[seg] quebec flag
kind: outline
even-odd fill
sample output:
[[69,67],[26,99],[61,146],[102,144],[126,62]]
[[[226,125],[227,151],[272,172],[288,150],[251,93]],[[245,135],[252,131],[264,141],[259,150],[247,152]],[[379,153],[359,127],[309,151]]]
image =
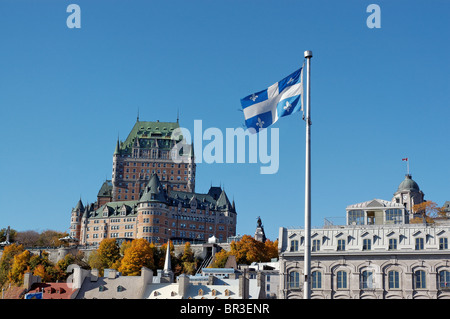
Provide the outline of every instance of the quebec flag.
[[302,75],[302,67],[280,81],[275,83],[263,91],[258,92],[241,99],[241,103],[247,128],[249,129],[253,128],[257,132],[272,125],[281,117],[289,115],[302,109],[302,96],[303,92]]

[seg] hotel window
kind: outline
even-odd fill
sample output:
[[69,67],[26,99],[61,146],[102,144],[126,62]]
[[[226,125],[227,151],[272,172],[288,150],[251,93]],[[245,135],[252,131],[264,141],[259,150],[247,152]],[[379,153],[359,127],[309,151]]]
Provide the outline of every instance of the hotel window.
[[351,225],[363,225],[364,223],[364,211],[360,210],[350,210],[348,214],[348,224]]
[[415,289],[422,289],[426,288],[426,275],[425,271],[422,270],[418,270],[414,272],[414,285]]
[[448,249],[448,238],[444,237],[440,237],[442,238],[439,238],[439,249],[441,250]]
[[289,288],[299,288],[300,286],[300,276],[299,272],[294,271],[289,273],[289,283],[288,281]]
[[337,274],[337,288],[340,289],[347,289],[347,272],[345,271],[338,271]]
[[390,239],[389,240],[389,245],[388,249],[391,250],[396,250],[397,248],[397,239],[393,238],[392,238]]
[[446,270],[444,270],[439,272],[439,276],[438,277],[439,281],[438,283],[439,289],[450,289],[450,272]]
[[314,289],[320,289],[322,288],[321,283],[321,272],[319,271],[313,271],[312,274],[311,288]]
[[371,250],[371,239],[364,239],[363,242],[363,248],[361,249],[366,250]]
[[415,250],[423,250],[424,248],[424,238],[416,238],[415,241]]
[[389,289],[397,289],[400,287],[399,282],[399,272],[397,271],[389,271],[388,276],[388,283]]
[[360,281],[360,285],[361,289],[370,289],[374,288],[373,281],[373,272],[368,270],[366,270],[361,273]]
[[313,240],[312,243],[312,250],[310,251],[319,251],[320,249],[320,240]]
[[337,250],[340,251],[345,251],[345,240],[343,239],[339,239],[337,243]]

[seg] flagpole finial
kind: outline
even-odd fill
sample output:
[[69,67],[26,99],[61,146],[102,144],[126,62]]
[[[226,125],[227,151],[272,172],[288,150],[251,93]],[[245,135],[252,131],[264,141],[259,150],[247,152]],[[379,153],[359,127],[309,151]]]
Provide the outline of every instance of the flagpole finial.
[[314,55],[312,55],[312,51],[308,51],[310,50],[304,52],[304,57],[306,58],[310,58]]

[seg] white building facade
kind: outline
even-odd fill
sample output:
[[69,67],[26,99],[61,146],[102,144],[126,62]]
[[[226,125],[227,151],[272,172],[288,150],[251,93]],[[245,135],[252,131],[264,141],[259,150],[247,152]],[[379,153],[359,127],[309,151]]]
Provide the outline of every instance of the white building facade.
[[[409,191],[399,187],[392,202],[376,199],[347,207],[347,225],[337,226],[333,225],[311,230],[311,298],[322,299],[438,299],[442,298],[450,299],[450,253],[448,242],[450,235],[450,224],[409,224],[410,211],[408,202],[401,202],[404,197],[409,203],[413,193],[420,193],[423,200],[423,194],[408,175],[401,185],[415,185]],[[280,271],[279,298],[284,299],[303,298],[304,266],[304,248],[305,236],[304,229],[296,229],[280,228],[279,239]]]

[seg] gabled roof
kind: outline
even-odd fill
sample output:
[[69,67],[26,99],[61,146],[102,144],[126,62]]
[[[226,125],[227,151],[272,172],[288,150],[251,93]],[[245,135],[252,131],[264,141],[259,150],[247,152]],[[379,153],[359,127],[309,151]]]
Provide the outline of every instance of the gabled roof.
[[388,201],[380,199],[374,199],[369,201],[368,201],[351,205],[347,206],[347,210],[352,209],[356,209],[375,208],[395,208],[404,209],[404,207],[402,204],[390,201]]

